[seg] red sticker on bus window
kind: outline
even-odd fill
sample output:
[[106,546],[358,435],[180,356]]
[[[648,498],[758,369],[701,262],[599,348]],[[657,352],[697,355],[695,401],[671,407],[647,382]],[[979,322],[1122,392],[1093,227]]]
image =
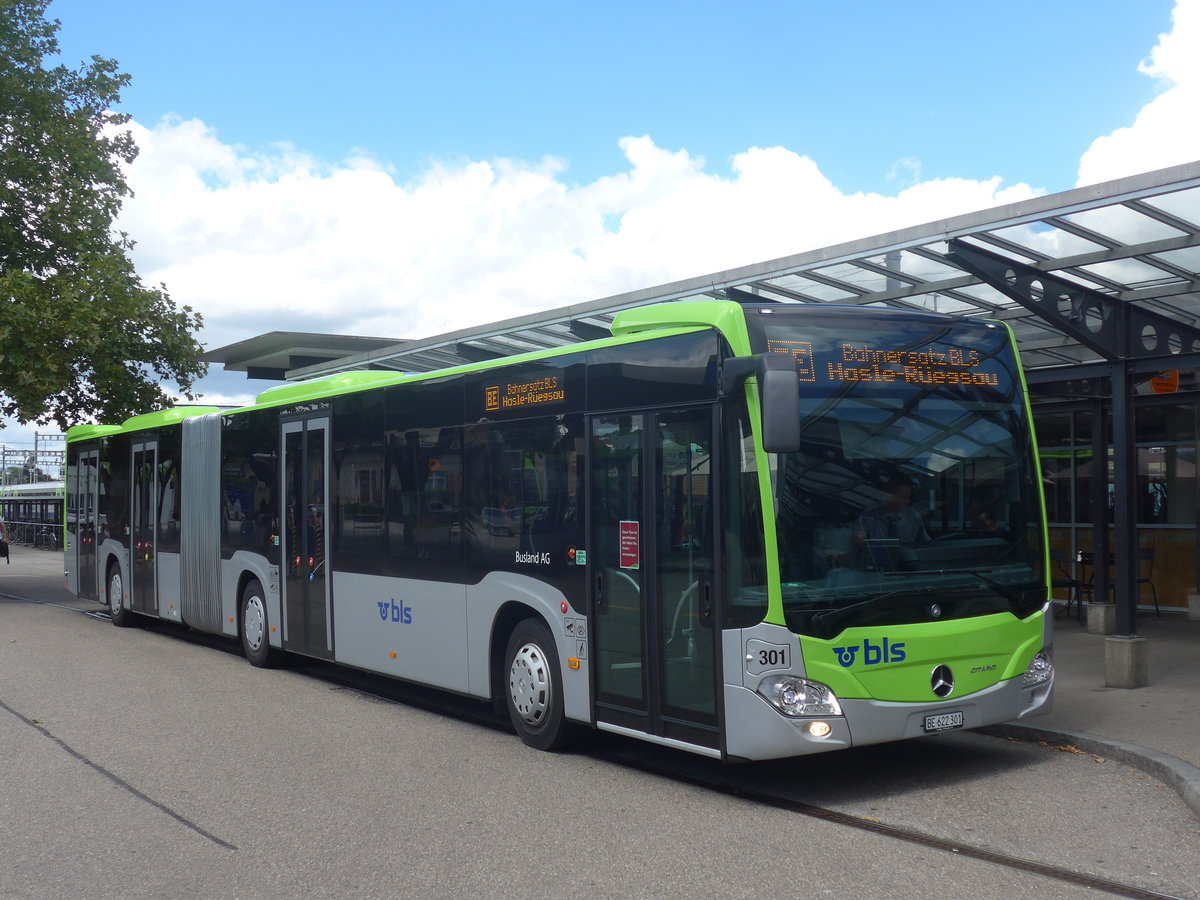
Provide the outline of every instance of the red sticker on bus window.
[[620,567],[624,569],[638,569],[640,562],[640,523],[636,521],[619,521],[619,551]]

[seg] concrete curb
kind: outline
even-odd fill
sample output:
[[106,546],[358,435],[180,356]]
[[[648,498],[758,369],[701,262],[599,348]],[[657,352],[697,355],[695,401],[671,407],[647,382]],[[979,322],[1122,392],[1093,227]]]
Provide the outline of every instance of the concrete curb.
[[1063,729],[1051,729],[1009,722],[1004,724],[977,729],[982,733],[1005,738],[1013,738],[1024,741],[1071,745],[1083,751],[1122,763],[1151,775],[1176,791],[1197,817],[1200,817],[1200,769],[1178,758],[1162,752],[1115,739]]

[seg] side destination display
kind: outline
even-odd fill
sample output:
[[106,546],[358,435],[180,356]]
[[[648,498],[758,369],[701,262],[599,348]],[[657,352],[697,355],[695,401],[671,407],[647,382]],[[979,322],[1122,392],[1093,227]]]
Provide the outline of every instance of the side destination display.
[[486,411],[506,411],[534,407],[544,407],[566,403],[565,385],[558,373],[548,373],[540,377],[514,382],[503,382],[485,387],[484,406]]

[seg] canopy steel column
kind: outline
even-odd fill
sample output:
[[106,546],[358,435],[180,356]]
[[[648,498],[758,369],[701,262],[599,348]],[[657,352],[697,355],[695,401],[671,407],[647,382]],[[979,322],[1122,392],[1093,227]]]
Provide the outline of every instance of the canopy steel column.
[[1116,606],[1115,632],[1120,635],[1136,635],[1136,610],[1138,599],[1137,575],[1138,570],[1136,516],[1137,464],[1135,434],[1133,380],[1129,365],[1123,362],[1113,364],[1112,414],[1114,493],[1113,515],[1115,554],[1114,574]]
[[1108,451],[1110,441],[1105,399],[1098,397],[1091,402],[1092,428],[1092,475],[1089,500],[1092,511],[1092,545],[1094,566],[1092,572],[1093,600],[1105,601],[1109,595],[1110,585],[1109,567],[1105,563],[1111,553],[1108,524],[1109,497],[1108,492]]

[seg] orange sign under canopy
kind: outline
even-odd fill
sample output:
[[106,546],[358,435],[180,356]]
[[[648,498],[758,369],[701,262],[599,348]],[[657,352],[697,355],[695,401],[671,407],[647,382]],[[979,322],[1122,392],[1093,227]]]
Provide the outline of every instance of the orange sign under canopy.
[[1179,374],[1178,370],[1166,370],[1154,376],[1151,380],[1152,391],[1156,394],[1167,394],[1176,392],[1179,387]]

